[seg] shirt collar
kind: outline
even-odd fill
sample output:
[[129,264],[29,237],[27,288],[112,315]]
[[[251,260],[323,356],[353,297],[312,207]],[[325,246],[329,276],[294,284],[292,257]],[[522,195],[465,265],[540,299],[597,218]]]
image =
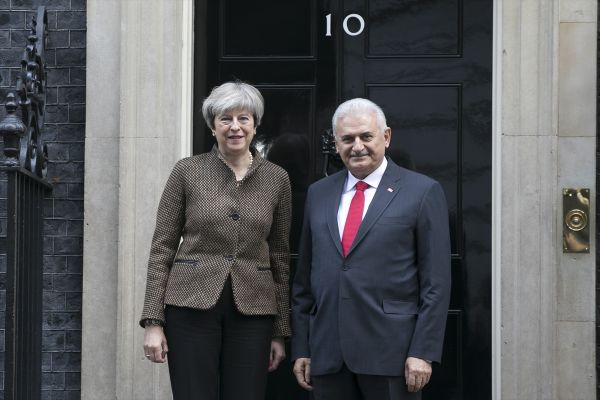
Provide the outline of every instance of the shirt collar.
[[[384,157],[382,162],[379,167],[366,177],[362,181],[366,182],[371,187],[377,189],[378,185],[379,185],[388,164],[387,159]],[[355,177],[348,170],[347,177],[344,192],[347,192],[353,189],[356,183],[360,180]]]

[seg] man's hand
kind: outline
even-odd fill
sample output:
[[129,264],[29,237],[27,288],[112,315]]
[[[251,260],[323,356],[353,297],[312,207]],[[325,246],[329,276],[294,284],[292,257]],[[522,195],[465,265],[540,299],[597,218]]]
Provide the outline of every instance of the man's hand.
[[146,358],[155,363],[162,363],[166,362],[166,357],[168,349],[166,338],[162,326],[149,326],[145,328],[144,341],[144,350]]
[[311,358],[297,358],[294,364],[293,371],[298,383],[303,389],[308,390],[312,390],[312,386],[310,384],[310,368]]
[[286,356],[285,351],[284,339],[279,337],[272,339],[271,344],[269,364],[268,371],[271,372],[277,369],[280,363],[280,362],[284,360]]
[[429,382],[432,371],[431,364],[424,360],[413,357],[408,357],[405,363],[405,377],[409,392],[416,392],[420,390]]

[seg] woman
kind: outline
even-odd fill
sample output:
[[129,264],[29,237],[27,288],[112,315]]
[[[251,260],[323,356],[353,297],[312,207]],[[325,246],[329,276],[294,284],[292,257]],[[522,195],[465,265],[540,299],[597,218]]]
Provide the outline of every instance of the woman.
[[283,338],[290,335],[288,293],[291,192],[288,176],[283,169],[263,159],[250,145],[263,116],[263,98],[256,88],[243,82],[228,82],[213,89],[202,108],[203,115],[217,143],[210,152],[180,160],[175,166],[168,180],[159,204],[156,227],[150,253],[144,307],[140,323],[145,329],[144,348],[146,357],[153,362],[164,363],[168,351],[169,369],[174,399],[220,399],[225,400],[264,399],[267,373],[275,369],[285,356]]

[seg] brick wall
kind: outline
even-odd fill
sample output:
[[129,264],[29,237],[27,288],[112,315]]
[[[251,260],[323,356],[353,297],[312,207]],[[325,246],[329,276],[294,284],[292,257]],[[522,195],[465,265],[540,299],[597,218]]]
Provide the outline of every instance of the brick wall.
[[[49,23],[49,40],[46,56],[48,71],[47,113],[44,136],[48,146],[50,162],[48,175],[55,188],[45,200],[44,241],[44,312],[43,316],[42,399],[80,399],[81,315],[84,146],[85,122],[85,88],[86,0],[0,0],[0,103],[4,103],[6,94],[13,86],[28,34],[27,27],[39,3],[47,7]],[[6,236],[6,181],[0,181],[0,216],[2,220],[0,235]],[[4,317],[2,312],[0,320],[0,371],[4,371]],[[0,255],[0,290],[5,288],[6,257]],[[5,295],[0,293],[0,310],[5,310]],[[0,110],[0,118],[5,117],[3,106]],[[4,380],[0,379],[0,389]]]

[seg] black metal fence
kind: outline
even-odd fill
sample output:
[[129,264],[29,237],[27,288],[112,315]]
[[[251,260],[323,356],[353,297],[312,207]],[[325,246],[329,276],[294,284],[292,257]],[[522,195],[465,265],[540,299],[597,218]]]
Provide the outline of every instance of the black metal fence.
[[45,7],[39,7],[31,22],[31,30],[21,63],[21,69],[17,77],[15,90],[8,94],[5,106],[7,114],[0,124],[0,135],[4,139],[4,158],[0,164],[0,168],[6,173],[8,183],[6,316],[5,339],[5,399],[29,400],[41,398],[41,351],[42,321],[43,201],[44,193],[52,188],[46,179],[47,163],[47,149],[43,142],[42,134],[46,99],[46,76],[44,54],[47,37],[47,16]]

